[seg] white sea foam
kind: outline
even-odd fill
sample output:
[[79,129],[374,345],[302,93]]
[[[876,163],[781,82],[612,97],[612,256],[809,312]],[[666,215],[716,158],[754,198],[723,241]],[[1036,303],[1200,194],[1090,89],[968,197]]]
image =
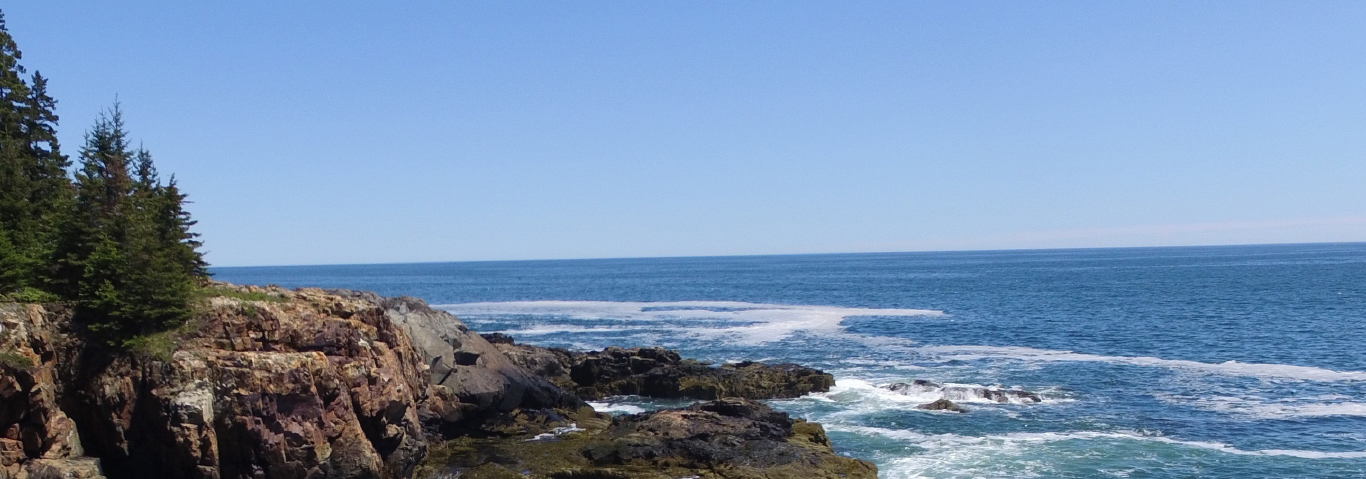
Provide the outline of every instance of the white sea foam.
[[1209,363],[1187,360],[1177,360],[1138,356],[1113,356],[1019,347],[971,346],[948,345],[944,346],[925,346],[914,348],[919,352],[930,354],[946,359],[968,360],[986,358],[1003,358],[1036,361],[1063,361],[1102,362],[1190,370],[1224,375],[1314,381],[1366,381],[1366,371],[1339,371],[1315,367],[1279,364],[1251,363],[1228,361],[1221,363]]
[[1002,406],[1008,404],[1044,404],[1070,402],[1070,399],[1049,397],[1045,396],[1042,403],[1022,402],[1012,399],[1010,403],[1001,403],[985,397],[965,392],[988,387],[974,384],[947,383],[935,388],[921,388],[899,391],[893,391],[863,379],[839,378],[829,392],[811,394],[800,399],[804,401],[811,401],[839,403],[844,411],[833,413],[837,416],[859,416],[889,409],[904,410],[913,410],[917,406],[941,399],[948,399],[957,403],[975,404],[981,406]]
[[[905,442],[926,450],[921,454],[892,460],[893,466],[887,472],[889,477],[921,477],[913,474],[936,467],[985,463],[988,457],[1021,457],[1032,446],[1069,441],[1113,441],[1158,443],[1245,456],[1292,457],[1306,459],[1355,459],[1366,458],[1366,451],[1321,451],[1289,449],[1244,450],[1219,442],[1181,440],[1163,436],[1147,435],[1131,432],[1110,432],[1088,431],[1030,433],[1015,433],[981,436],[968,436],[956,434],[926,434],[908,430],[826,423],[824,428],[833,432],[845,432],[868,436],[877,436],[892,440]],[[1016,461],[989,461],[1004,464],[1021,465]],[[1093,449],[1100,446],[1087,444],[1086,449]]]
[[645,412],[647,409],[631,404],[607,402],[587,402],[591,407],[598,412],[613,414],[636,414]]
[[576,423],[572,423],[567,426],[557,427],[548,432],[539,434],[527,440],[528,442],[535,441],[539,441],[551,439],[573,432],[578,432],[585,431],[585,429],[579,428]]
[[1214,396],[1193,398],[1166,394],[1156,394],[1157,398],[1170,404],[1192,406],[1226,414],[1248,416],[1259,419],[1279,419],[1311,417],[1351,416],[1366,417],[1366,403],[1345,401],[1349,396],[1337,394],[1312,397],[1291,397],[1274,400],[1262,397]]
[[[531,316],[564,317],[577,320],[600,320],[663,323],[691,335],[706,338],[727,338],[742,344],[758,344],[785,339],[796,332],[837,333],[842,331],[840,324],[845,318],[861,316],[905,317],[944,315],[941,311],[914,309],[889,309],[769,304],[728,301],[633,302],[577,301],[529,301],[525,302],[491,302],[442,305],[437,306],[459,316]],[[558,325],[537,325],[521,330],[522,334],[539,332],[552,333],[572,330],[554,330]]]

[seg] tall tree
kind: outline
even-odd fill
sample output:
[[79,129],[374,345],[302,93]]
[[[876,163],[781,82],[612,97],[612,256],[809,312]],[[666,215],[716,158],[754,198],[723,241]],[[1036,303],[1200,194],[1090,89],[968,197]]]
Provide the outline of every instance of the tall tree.
[[63,277],[82,310],[92,318],[91,328],[115,342],[137,335],[162,330],[180,323],[191,314],[191,298],[198,283],[205,275],[203,257],[197,250],[200,244],[189,229],[194,223],[184,208],[185,197],[173,181],[163,184],[158,176],[150,153],[146,149],[130,150],[121,110],[117,102],[87,134],[80,156],[81,166],[76,175],[75,211],[62,236]]
[[0,234],[9,245],[0,248],[0,295],[23,287],[47,287],[55,244],[57,218],[69,209],[72,190],[66,170],[70,162],[61,154],[55,131],[58,118],[55,112],[55,101],[47,93],[47,80],[37,73],[32,76],[32,87],[24,81],[25,68],[20,64],[22,54],[5,26],[3,15],[0,12]]

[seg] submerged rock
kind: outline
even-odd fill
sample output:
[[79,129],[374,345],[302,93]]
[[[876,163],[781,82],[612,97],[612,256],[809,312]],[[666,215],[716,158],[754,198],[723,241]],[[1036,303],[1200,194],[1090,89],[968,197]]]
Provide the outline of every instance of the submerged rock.
[[987,400],[999,403],[1013,403],[1030,404],[1042,402],[1042,398],[1036,393],[1022,390],[961,386],[942,386],[936,383],[923,380],[915,380],[910,383],[899,382],[884,386],[886,389],[906,395],[918,395],[939,394],[943,399],[960,401]]
[[517,344],[504,335],[492,336],[495,346],[514,362],[587,400],[620,395],[636,395],[659,398],[688,398],[709,400],[727,397],[754,399],[792,398],[815,392],[827,392],[834,384],[833,376],[818,370],[793,364],[768,365],[755,362],[744,362],[714,367],[706,363],[681,358],[676,351],[660,348],[626,348],[610,347],[602,351],[580,352],[556,348],[543,348]]

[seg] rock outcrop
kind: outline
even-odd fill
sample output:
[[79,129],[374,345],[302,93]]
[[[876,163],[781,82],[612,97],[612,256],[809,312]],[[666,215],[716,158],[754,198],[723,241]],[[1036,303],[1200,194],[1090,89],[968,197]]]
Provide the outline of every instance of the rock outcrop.
[[744,362],[714,367],[706,363],[680,357],[676,351],[660,348],[626,348],[610,347],[602,351],[581,352],[516,344],[509,336],[499,334],[487,336],[513,362],[588,400],[620,395],[636,395],[659,398],[688,398],[708,400],[730,397],[753,399],[793,398],[814,392],[827,392],[834,384],[834,376],[817,370],[793,364],[768,365],[755,362]]
[[79,320],[63,305],[0,304],[0,468],[0,479],[195,478],[199,479],[342,478],[407,479],[420,469],[439,472],[445,458],[482,456],[490,465],[468,471],[474,478],[514,463],[536,464],[537,477],[670,477],[659,471],[713,471],[706,477],[874,477],[869,464],[835,455],[819,426],[791,419],[760,404],[728,400],[681,410],[618,418],[595,412],[576,393],[592,398],[625,393],[666,397],[790,397],[830,388],[831,376],[799,366],[744,363],[713,368],[662,349],[612,349],[592,354],[518,346],[508,340],[493,345],[450,315],[413,298],[382,298],[369,292],[220,286],[186,327],[150,338],[138,351],[115,350],[84,338]]
[[118,355],[91,345],[77,367],[80,387],[73,396],[89,454],[102,457],[107,475],[130,477],[158,475],[189,478],[408,477],[425,454],[428,443],[417,414],[428,393],[417,355],[406,334],[376,304],[308,289],[295,291],[241,289],[257,300],[217,296],[177,340],[174,350],[146,355]]
[[32,304],[0,303],[0,478],[79,477],[98,477],[100,468],[97,460],[79,459],[84,453],[75,422],[63,410],[61,401],[67,378],[59,361],[63,355],[70,354],[70,311],[63,307]]
[[741,399],[724,399],[686,407],[618,417],[603,429],[572,428],[557,436],[537,440],[469,439],[454,441],[446,453],[445,466],[457,472],[462,479],[538,478],[543,479],[594,478],[599,479],[672,479],[682,477],[704,477],[720,479],[787,479],[806,478],[875,479],[877,470],[871,463],[834,454],[822,427],[772,410],[762,403]]

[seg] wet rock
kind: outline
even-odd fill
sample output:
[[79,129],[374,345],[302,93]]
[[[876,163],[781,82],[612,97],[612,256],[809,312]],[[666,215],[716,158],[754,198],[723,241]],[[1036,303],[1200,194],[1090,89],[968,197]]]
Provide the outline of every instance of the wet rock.
[[946,399],[938,399],[938,400],[922,405],[916,406],[916,409],[941,411],[960,412],[966,412],[966,410],[954,403]]
[[834,377],[818,370],[791,364],[768,365],[755,362],[745,362],[714,367],[706,363],[681,358],[677,352],[662,348],[624,348],[610,347],[602,351],[584,352],[520,345],[508,341],[495,344],[510,360],[587,400],[619,395],[636,395],[660,398],[690,398],[707,400],[728,397],[755,399],[791,398],[815,392],[824,392],[834,385]]
[[889,390],[907,395],[939,394],[945,399],[958,401],[987,400],[999,403],[1013,403],[1030,404],[1042,402],[1042,398],[1036,393],[1023,390],[960,386],[943,386],[926,380],[915,380],[910,383],[894,383],[883,387]]
[[492,439],[464,439],[453,441],[445,467],[468,479],[517,477],[545,479],[570,478],[632,478],[655,479],[687,477],[705,477],[721,479],[876,478],[876,467],[869,463],[835,454],[821,426],[792,418],[761,403],[737,398],[701,403],[685,408],[615,417],[609,426],[570,433],[549,441],[530,441],[520,438]]

